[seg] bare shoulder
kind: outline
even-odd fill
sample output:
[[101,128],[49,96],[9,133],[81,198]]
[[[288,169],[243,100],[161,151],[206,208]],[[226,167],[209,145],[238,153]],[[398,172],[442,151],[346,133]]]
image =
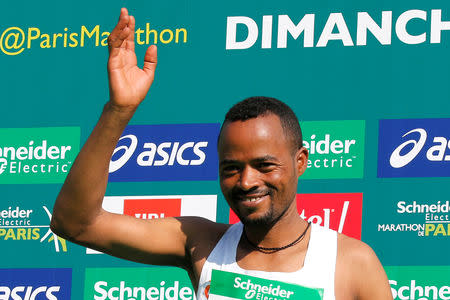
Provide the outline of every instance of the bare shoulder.
[[343,234],[338,234],[338,261],[349,265],[353,269],[361,268],[365,269],[371,265],[379,262],[377,257],[375,253],[370,246],[363,242],[354,238],[349,237]]
[[392,299],[390,287],[384,269],[377,256],[370,246],[359,240],[340,234],[338,236],[338,244],[336,268],[336,275],[335,280],[336,284],[335,288],[337,299]]

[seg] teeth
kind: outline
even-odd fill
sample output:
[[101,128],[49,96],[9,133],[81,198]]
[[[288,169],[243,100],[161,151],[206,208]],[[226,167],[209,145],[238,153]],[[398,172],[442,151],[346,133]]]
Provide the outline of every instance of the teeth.
[[254,198],[248,198],[244,201],[254,202],[260,199],[262,197],[258,197]]

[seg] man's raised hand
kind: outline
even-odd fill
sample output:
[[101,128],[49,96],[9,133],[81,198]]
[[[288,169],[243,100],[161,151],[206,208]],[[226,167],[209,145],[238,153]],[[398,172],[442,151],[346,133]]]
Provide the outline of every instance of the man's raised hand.
[[134,41],[135,27],[135,18],[129,15],[126,8],[122,8],[118,23],[111,33],[108,39],[109,53],[108,70],[110,97],[110,103],[120,109],[135,109],[145,97],[154,79],[154,75],[157,62],[157,50],[155,45],[150,46],[145,53],[143,70],[137,66],[137,59],[135,53],[135,45]]

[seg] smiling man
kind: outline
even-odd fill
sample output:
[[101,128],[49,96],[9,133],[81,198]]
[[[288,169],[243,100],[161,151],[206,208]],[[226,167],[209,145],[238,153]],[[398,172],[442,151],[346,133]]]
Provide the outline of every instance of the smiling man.
[[[109,38],[110,55],[108,65],[110,97],[96,126],[76,159],[56,201],[51,226],[55,233],[74,242],[126,259],[149,264],[177,266],[187,270],[194,287],[198,289],[197,299],[207,299],[212,285],[223,284],[223,274],[236,274],[234,287],[261,293],[263,297],[275,296],[284,299],[298,299],[297,288],[302,285],[306,290],[321,289],[320,299],[370,299],[377,300],[392,299],[389,285],[384,271],[374,252],[364,243],[319,226],[309,224],[298,215],[295,198],[299,176],[306,170],[308,152],[303,146],[298,119],[289,107],[276,99],[264,97],[249,98],[233,106],[225,117],[218,141],[220,185],[226,200],[242,222],[234,225],[216,223],[197,217],[186,217],[145,220],[110,213],[102,210],[102,202],[106,189],[110,159],[121,134],[148,91],[153,81],[157,61],[156,46],[150,46],[145,55],[143,69],[138,69],[134,48],[135,19],[122,9],[119,21]],[[266,282],[266,287],[254,282]]]

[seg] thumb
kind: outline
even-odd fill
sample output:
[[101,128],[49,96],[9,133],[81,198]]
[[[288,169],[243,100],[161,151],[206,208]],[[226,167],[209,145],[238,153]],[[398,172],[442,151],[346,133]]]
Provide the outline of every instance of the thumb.
[[151,45],[146,51],[144,58],[144,62],[143,69],[146,73],[147,75],[152,76],[154,75],[157,64],[157,48],[155,45]]

